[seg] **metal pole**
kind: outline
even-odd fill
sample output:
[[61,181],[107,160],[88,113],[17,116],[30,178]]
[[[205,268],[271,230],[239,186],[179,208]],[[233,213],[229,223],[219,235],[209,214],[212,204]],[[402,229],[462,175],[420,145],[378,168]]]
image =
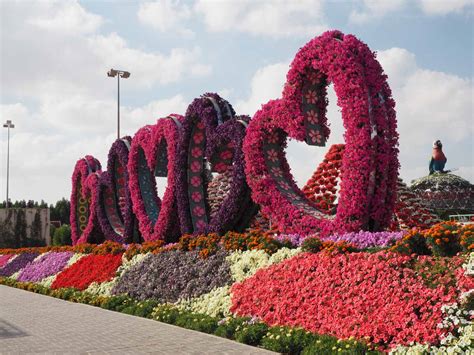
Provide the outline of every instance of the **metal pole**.
[[9,149],[10,131],[10,125],[8,125],[7,131],[8,129],[7,138],[7,174],[6,199],[6,209],[10,208],[9,207]]
[[117,74],[118,82],[118,94],[117,116],[117,139],[120,139],[120,73]]

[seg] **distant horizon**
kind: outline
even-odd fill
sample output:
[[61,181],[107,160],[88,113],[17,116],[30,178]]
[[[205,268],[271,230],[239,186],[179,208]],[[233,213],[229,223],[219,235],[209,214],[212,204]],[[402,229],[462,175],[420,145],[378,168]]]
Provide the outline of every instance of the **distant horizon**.
[[[472,184],[474,180],[474,115],[472,1],[443,2],[426,0],[378,2],[361,1],[343,2],[312,0],[297,2],[260,2],[242,1],[214,2],[202,1],[161,1],[111,4],[107,2],[85,1],[22,2],[4,1],[0,4],[1,29],[0,94],[1,123],[11,119],[16,127],[11,130],[10,151],[10,200],[43,200],[52,205],[62,198],[70,199],[71,177],[76,161],[86,155],[94,155],[106,167],[108,151],[116,137],[116,81],[106,76],[110,67],[131,71],[131,77],[121,82],[121,135],[133,135],[141,127],[171,113],[184,113],[193,99],[206,92],[217,92],[233,105],[238,114],[252,115],[269,100],[280,97],[288,68],[297,50],[311,39],[327,30],[336,28],[347,34],[354,34],[373,50],[385,71],[395,99],[400,138],[400,175],[409,186],[414,179],[427,175],[432,142],[440,138],[448,161],[446,167]],[[303,186],[317,167],[331,144],[343,143],[343,128],[333,88],[328,89],[328,116],[332,131],[325,149],[289,141],[288,158],[299,187]],[[0,201],[6,200],[6,150],[7,130],[3,128],[0,136],[1,181]]]

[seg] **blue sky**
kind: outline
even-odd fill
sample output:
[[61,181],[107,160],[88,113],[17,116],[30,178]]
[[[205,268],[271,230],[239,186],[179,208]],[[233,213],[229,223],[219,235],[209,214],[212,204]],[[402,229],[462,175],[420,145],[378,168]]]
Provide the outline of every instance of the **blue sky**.
[[[379,53],[378,58],[388,75],[396,102],[400,136],[401,176],[407,181],[425,174],[432,140],[440,139],[444,142],[449,168],[460,168],[456,173],[474,182],[473,52],[473,2],[464,0],[440,1],[427,0],[347,1],[306,0],[289,2],[277,1],[198,0],[194,1],[56,1],[42,2],[5,0],[1,2],[0,112],[2,121],[10,119],[16,123],[11,142],[11,199],[44,199],[51,202],[70,194],[70,177],[75,161],[86,154],[94,154],[105,166],[107,152],[115,137],[116,83],[105,76],[109,67],[120,67],[133,73],[121,86],[122,119],[123,133],[133,135],[139,127],[171,112],[183,113],[193,98],[207,91],[219,92],[232,103],[239,113],[253,115],[259,107],[270,99],[279,97],[289,64],[299,48],[328,28],[354,34]],[[326,151],[292,142],[288,150],[289,159],[298,182],[303,185]],[[330,92],[329,119],[333,128],[329,144],[342,142],[343,129],[334,94]],[[6,149],[6,131],[1,131],[2,179],[0,197],[5,199]]]

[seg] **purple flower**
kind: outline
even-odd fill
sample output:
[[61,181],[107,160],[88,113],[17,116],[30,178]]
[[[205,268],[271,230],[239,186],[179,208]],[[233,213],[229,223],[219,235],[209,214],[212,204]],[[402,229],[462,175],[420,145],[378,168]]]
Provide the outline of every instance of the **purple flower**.
[[385,247],[390,245],[400,239],[405,235],[406,231],[392,232],[373,232],[361,231],[357,232],[342,234],[335,234],[328,237],[324,238],[324,240],[331,241],[335,242],[344,241],[351,243],[362,249],[376,247]]
[[56,274],[61,271],[66,265],[69,260],[73,254],[72,252],[52,252],[42,256],[41,258],[27,265],[21,272],[18,278],[18,281],[27,282],[37,282],[45,278]]
[[8,277],[12,275],[22,269],[35,259],[38,255],[38,253],[22,253],[17,256],[17,257],[0,269],[0,276]]

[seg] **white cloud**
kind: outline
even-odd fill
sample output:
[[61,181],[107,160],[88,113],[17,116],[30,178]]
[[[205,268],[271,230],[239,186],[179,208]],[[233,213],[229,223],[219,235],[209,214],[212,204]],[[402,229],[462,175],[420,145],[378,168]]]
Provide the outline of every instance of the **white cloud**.
[[276,99],[280,97],[283,89],[283,86],[286,80],[286,75],[289,69],[289,63],[275,63],[277,64],[272,64],[259,69],[257,71],[252,78],[250,86],[250,96],[245,100],[237,101],[235,105],[237,112],[253,116],[255,112],[261,108],[261,106],[271,99]]
[[192,31],[186,28],[186,21],[190,19],[192,14],[192,9],[187,5],[175,0],[157,0],[159,1],[141,3],[137,15],[139,20],[144,24],[163,32],[168,32],[173,31],[188,37],[195,35]]
[[[32,19],[47,18],[49,13],[54,14],[68,5],[75,10],[79,5],[75,3],[41,3],[9,2],[1,8],[2,29],[0,37],[2,45],[2,59],[0,65],[2,76],[1,89],[7,88],[10,95],[39,98],[43,96],[92,95],[96,97],[108,97],[115,88],[105,72],[113,66],[130,71],[132,75],[126,84],[128,88],[149,88],[154,85],[174,83],[185,78],[200,77],[210,74],[211,67],[202,62],[202,54],[200,48],[175,48],[166,53],[147,51],[131,47],[122,37],[115,33],[103,34],[75,31],[49,30],[32,24]],[[87,21],[82,25],[86,28],[92,28]]]
[[396,103],[397,117],[400,136],[400,160],[402,165],[401,175],[408,181],[417,177],[414,173],[424,175],[428,172],[427,164],[431,151],[432,140],[442,139],[448,159],[448,169],[456,168],[461,165],[467,167],[473,166],[472,153],[472,138],[474,134],[474,125],[472,121],[474,114],[474,88],[471,80],[447,73],[425,69],[417,65],[414,54],[398,47],[378,52],[378,59],[388,76],[388,80]]
[[62,33],[81,34],[95,32],[103,22],[102,17],[95,14],[89,13],[79,5],[77,1],[59,2],[61,1],[54,1],[52,2],[45,2],[41,13],[36,16],[29,19],[28,22],[36,26],[41,29],[45,29],[51,31],[58,31]]
[[429,15],[445,15],[452,12],[456,13],[460,13],[465,10],[469,8],[472,10],[473,3],[472,0],[451,0],[447,1],[443,0],[419,0],[421,8],[422,8],[423,12]]
[[413,11],[414,6],[418,7],[424,15],[445,15],[451,13],[462,13],[469,9],[472,15],[473,8],[473,4],[472,0],[419,0],[411,2],[404,0],[362,0],[357,7],[361,8],[357,10],[352,10],[349,16],[349,22],[362,25],[374,20],[380,20],[384,17],[405,8],[409,5],[411,6],[410,11]]
[[392,12],[400,10],[404,6],[406,2],[405,0],[364,0],[363,2],[362,11],[355,10],[351,11],[349,18],[350,22],[358,24],[363,24],[374,19],[379,19],[388,14]]
[[281,0],[271,1],[266,0],[262,1],[243,0],[239,1],[226,1],[198,0],[195,5],[195,9],[203,18],[204,22],[209,30],[213,32],[232,31],[232,30],[257,35],[268,36],[277,38],[295,36],[312,36],[327,29],[324,17],[321,0],[313,0],[285,1]]

